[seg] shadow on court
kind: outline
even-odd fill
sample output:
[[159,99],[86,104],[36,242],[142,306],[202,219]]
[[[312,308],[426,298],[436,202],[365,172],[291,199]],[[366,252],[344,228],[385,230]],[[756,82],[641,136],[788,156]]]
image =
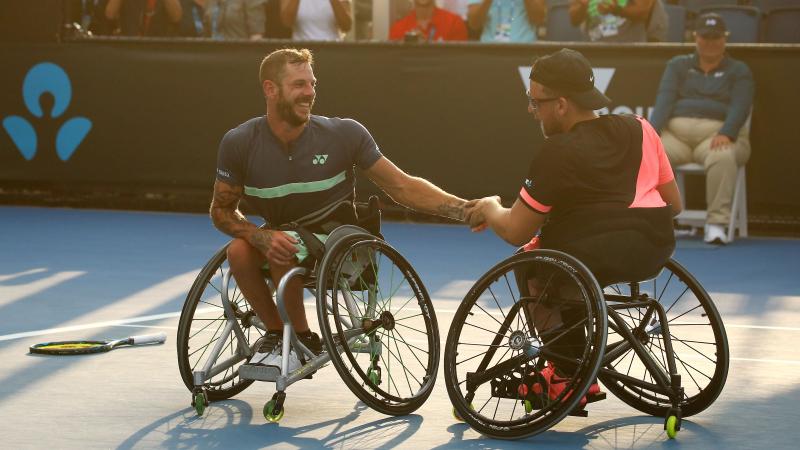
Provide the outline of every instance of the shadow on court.
[[221,448],[258,449],[278,445],[303,449],[335,447],[389,449],[400,447],[418,431],[423,421],[422,417],[414,414],[401,417],[388,417],[378,420],[354,425],[367,406],[357,401],[348,415],[342,417],[294,428],[266,423],[260,413],[254,413],[249,404],[238,400],[226,400],[214,403],[208,414],[201,418],[195,417],[193,409],[186,409],[160,419],[134,434],[120,444],[119,449],[130,449],[148,447],[152,444],[168,448]]

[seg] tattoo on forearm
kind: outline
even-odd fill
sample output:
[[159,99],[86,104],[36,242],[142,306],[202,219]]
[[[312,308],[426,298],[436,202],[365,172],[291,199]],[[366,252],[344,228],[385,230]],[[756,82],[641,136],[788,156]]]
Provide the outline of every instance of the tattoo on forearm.
[[250,235],[248,240],[250,243],[252,245],[264,254],[266,254],[269,249],[271,245],[272,236],[272,232],[268,230],[256,229]]
[[464,201],[452,201],[441,204],[437,207],[437,213],[443,216],[462,221],[464,220]]
[[214,193],[211,205],[210,212],[211,217],[214,224],[219,230],[233,237],[245,237],[244,234],[253,229],[255,225],[249,222],[237,209],[240,200],[243,194],[243,188],[240,186],[233,186],[217,181],[214,187]]

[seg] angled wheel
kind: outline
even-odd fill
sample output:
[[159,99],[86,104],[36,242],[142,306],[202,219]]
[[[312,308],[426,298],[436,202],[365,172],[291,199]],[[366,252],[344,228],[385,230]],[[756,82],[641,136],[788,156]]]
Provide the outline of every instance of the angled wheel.
[[[709,407],[721,393],[727,377],[729,362],[729,349],[723,322],[709,295],[691,274],[674,260],[669,260],[659,276],[646,282],[638,283],[639,292],[659,301],[666,312],[677,371],[681,376],[681,383],[684,393],[680,406],[683,417],[694,415]],[[670,411],[671,403],[667,396],[638,387],[624,381],[601,375],[604,385],[619,398],[632,407],[647,414],[663,417]],[[641,326],[647,332],[637,335],[649,353],[663,371],[668,372],[663,340],[657,317],[642,325],[648,308],[617,309],[630,329]],[[605,368],[652,384],[653,378],[632,349],[605,364]],[[631,296],[631,284],[617,284],[604,289],[611,299],[614,295]],[[618,330],[609,324],[608,350],[623,340]]]
[[[237,354],[237,341],[234,333],[222,334],[226,324],[221,294],[223,277],[229,270],[225,246],[216,253],[200,272],[193,284],[184,303],[179,323],[177,343],[178,364],[182,380],[188,389],[194,390],[193,371],[202,370],[214,346],[221,340],[223,341],[222,351],[216,363],[231,358],[239,359],[232,366],[211,377],[204,385],[208,400],[212,401],[230,398],[248,387],[254,381],[241,379],[238,374],[238,368],[246,359]],[[237,286],[234,278],[230,277],[228,288],[228,297],[248,345],[252,347],[263,332],[250,323],[255,314]]]
[[438,327],[432,303],[417,274],[406,260],[393,248],[381,240],[361,235],[339,241],[329,249],[321,264],[317,281],[318,313],[321,331],[332,362],[342,379],[354,394],[371,408],[388,415],[404,415],[412,412],[421,406],[431,393],[436,379],[440,351]]
[[[550,250],[537,250],[514,255],[499,263],[480,278],[470,290],[455,314],[447,338],[444,361],[444,372],[447,391],[455,409],[455,416],[461,418],[482,434],[496,438],[511,439],[521,438],[545,431],[577,408],[597,373],[606,339],[606,311],[601,291],[595,279],[582,263],[567,254]],[[551,365],[557,367],[564,382],[550,390]]]

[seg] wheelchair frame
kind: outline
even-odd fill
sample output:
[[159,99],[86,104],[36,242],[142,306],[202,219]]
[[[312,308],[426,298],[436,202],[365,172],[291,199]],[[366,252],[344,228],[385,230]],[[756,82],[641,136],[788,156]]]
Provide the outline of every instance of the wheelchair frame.
[[[511,256],[490,269],[470,290],[455,317],[451,327],[445,352],[445,379],[456,418],[467,422],[482,433],[496,438],[513,439],[529,436],[544,431],[567,415],[587,416],[587,411],[578,405],[596,377],[609,387],[618,381],[624,386],[611,389],[613,393],[632,387],[638,390],[639,397],[656,405],[641,405],[622,397],[623,401],[640,410],[665,417],[664,427],[669,437],[674,438],[681,425],[683,415],[682,404],[685,396],[676,362],[666,309],[657,298],[651,298],[639,291],[640,282],[627,282],[631,290],[630,295],[607,293],[602,291],[591,273],[580,261],[564,253],[552,250],[534,250],[527,253],[531,264],[535,257],[557,261],[591,277],[581,289],[587,305],[593,302],[586,296],[599,294],[601,301],[597,312],[603,322],[602,335],[595,337],[603,342],[588,357],[590,361],[571,359],[549,350],[538,336],[517,336],[521,331],[506,335],[519,314],[530,331],[536,329],[527,307],[532,297],[525,297],[522,292],[509,311],[491,343],[475,369],[466,373],[463,381],[459,379],[455,367],[473,358],[458,362],[456,358],[462,326],[455,322],[471,313],[469,299],[476,305],[479,297],[488,290],[495,296],[490,287],[515,266],[525,264],[524,256]],[[528,396],[526,381],[513,376],[522,367],[529,367],[538,357],[540,370],[546,359],[552,363],[592,368],[589,374],[574,382],[571,393],[563,393],[549,405],[545,404],[528,425],[520,425],[533,411],[531,404],[525,399],[525,417],[505,422],[483,417],[472,406],[478,387],[491,382],[491,394],[481,410],[494,398],[498,400],[495,415],[501,399],[522,400]],[[712,309],[709,324],[714,331],[716,345],[721,345],[725,354],[714,362],[721,375],[709,395],[690,407],[688,415],[694,414],[711,404],[722,389],[728,368],[727,341],[722,323],[710,299],[697,281],[673,260],[666,263],[671,273],[687,279],[685,292],[692,288],[701,290],[705,297],[697,299],[702,307]],[[613,362],[632,350],[651,377],[652,382],[632,377],[614,370]],[[494,367],[489,367],[497,351],[503,349],[502,341],[508,337],[508,349],[514,349],[520,353],[503,361],[505,353]],[[627,309],[645,309],[644,316],[634,319],[639,322],[633,329],[621,315]],[[663,360],[657,362],[645,346],[658,335],[664,345],[659,347]],[[609,328],[623,339],[607,346],[606,341]],[[651,394],[659,394],[669,399],[669,407],[659,409],[658,404],[667,403]],[[562,409],[547,418],[547,408]],[[464,396],[458,386],[466,382]],[[589,315],[582,322],[590,322],[594,319]]]
[[[363,243],[380,244],[394,251],[392,263],[409,264],[398,253],[374,235],[360,228],[348,225],[339,228],[343,231],[334,237],[338,229],[332,232],[328,242],[332,243],[318,263],[317,277],[309,277],[313,272],[305,267],[293,267],[279,280],[277,290],[267,278],[270,289],[275,293],[276,305],[283,323],[281,368],[243,364],[238,369],[238,375],[247,385],[254,380],[275,382],[276,392],[264,408],[265,419],[275,423],[282,418],[286,389],[297,381],[307,378],[332,360],[331,343],[326,339],[326,350],[317,356],[300,342],[292,326],[284,301],[287,284],[296,277],[306,278],[304,286],[317,300],[317,309],[321,302],[318,293],[326,289],[323,278],[329,275],[325,272],[331,269],[332,259]],[[266,333],[266,328],[255,314],[245,317],[237,310],[229,297],[230,270],[223,274],[219,291],[226,324],[199,370],[192,370],[192,405],[200,416],[210,401],[205,387],[215,376],[230,370],[253,355],[258,341],[248,344],[241,326],[252,326]],[[367,299],[363,317],[358,317],[355,312],[361,312],[352,295],[347,279],[337,279],[339,291],[343,296],[347,315],[336,314],[337,324],[344,325],[345,330],[335,336],[333,347],[339,356],[346,351],[353,353],[366,353],[370,355],[369,372],[377,372],[377,380],[369,375],[369,380],[376,385],[380,383],[380,368],[377,364],[384,352],[375,331],[387,325],[382,316],[376,320],[365,319],[374,315],[378,306],[378,279],[366,283]],[[389,414],[403,414],[415,410],[429,394],[433,387],[432,383],[420,387],[422,394],[418,404],[402,405],[394,409],[388,406],[376,409]],[[304,363],[295,371],[288,373],[290,353],[292,349],[303,357]],[[429,318],[432,322],[437,348],[433,349],[437,362],[432,368],[434,381],[438,365],[438,338],[435,316],[431,307]],[[218,361],[231,335],[236,342],[234,354],[222,361]],[[362,260],[348,263],[352,266],[359,266],[362,273],[374,263]],[[331,315],[338,306],[332,305],[325,296],[325,308]],[[194,287],[188,295],[182,316],[188,313],[186,306],[193,294],[199,295]],[[179,363],[181,357],[181,337],[188,331],[179,329]],[[420,292],[429,304],[430,300],[423,288]],[[182,326],[189,327],[194,316],[192,311],[191,320]],[[338,276],[342,264],[334,268]],[[237,371],[225,379],[235,379]],[[189,369],[180,364],[182,372]],[[358,396],[364,400],[363,395],[353,390]],[[219,251],[226,251],[227,245]]]

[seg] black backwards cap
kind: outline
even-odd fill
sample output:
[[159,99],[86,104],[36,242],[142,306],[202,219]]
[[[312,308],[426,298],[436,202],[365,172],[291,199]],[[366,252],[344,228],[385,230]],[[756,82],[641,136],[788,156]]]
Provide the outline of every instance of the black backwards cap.
[[609,105],[612,101],[594,86],[594,75],[590,63],[580,52],[564,48],[557,52],[539,58],[535,61],[529,79],[543,85],[571,99],[584,109],[597,110]]

